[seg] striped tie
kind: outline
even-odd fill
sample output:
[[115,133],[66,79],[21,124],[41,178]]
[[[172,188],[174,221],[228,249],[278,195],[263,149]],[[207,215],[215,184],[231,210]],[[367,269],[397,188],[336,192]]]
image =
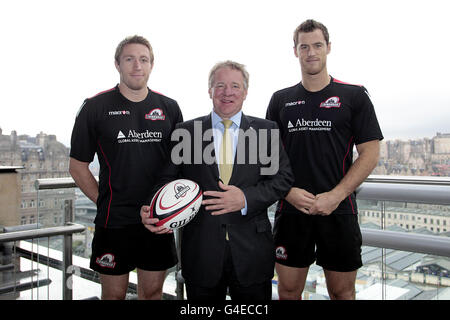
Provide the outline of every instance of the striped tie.
[[222,122],[225,128],[222,141],[222,145],[220,151],[220,160],[219,164],[220,174],[221,179],[224,184],[228,184],[231,177],[233,165],[233,161],[232,156],[233,152],[232,149],[232,145],[231,134],[229,129],[233,122],[230,120],[223,120]]

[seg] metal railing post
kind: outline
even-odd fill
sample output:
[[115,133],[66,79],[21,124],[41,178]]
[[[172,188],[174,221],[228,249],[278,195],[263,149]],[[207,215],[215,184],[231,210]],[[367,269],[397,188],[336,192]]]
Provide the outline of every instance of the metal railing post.
[[174,232],[176,232],[176,247],[178,259],[178,263],[177,263],[175,276],[176,278],[176,296],[177,300],[183,300],[184,298],[184,280],[181,274],[181,250],[182,240],[181,242],[182,234],[182,230],[184,229],[178,229]]
[[[63,279],[62,283],[63,287],[63,300],[73,300],[73,294],[72,290],[73,286],[72,271],[73,271],[72,258],[72,234],[64,234],[63,257]],[[65,200],[64,205],[64,224],[66,225],[73,222],[73,200]]]

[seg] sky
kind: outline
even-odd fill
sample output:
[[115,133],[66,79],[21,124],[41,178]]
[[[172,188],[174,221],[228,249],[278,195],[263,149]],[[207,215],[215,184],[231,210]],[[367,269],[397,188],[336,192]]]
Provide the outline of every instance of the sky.
[[176,100],[180,104],[185,121],[211,112],[212,106],[208,93],[208,73],[215,63],[230,59],[246,65],[250,75],[249,91],[243,109],[246,114],[265,118],[266,108],[274,91],[297,84],[301,79],[299,63],[293,52],[292,32],[304,20],[311,18],[326,24],[330,34],[331,48],[327,63],[329,73],[339,80],[365,86],[369,92],[385,139],[403,139],[432,138],[437,132],[450,134],[450,84],[448,80],[450,73],[450,43],[448,39],[450,28],[446,0],[387,0],[370,1],[336,0],[294,1],[287,0],[253,1],[244,0],[210,1],[133,0],[119,1],[80,0],[76,1],[24,0],[2,2],[0,7],[1,63],[0,89],[2,93],[0,127],[7,136],[14,130],[19,134],[34,136],[40,132],[56,135],[58,140],[68,146],[75,117],[84,99],[115,86],[120,78],[114,66],[114,54],[117,44],[127,36],[136,34],[144,36],[151,42],[155,56],[155,64],[149,82],[150,88]]

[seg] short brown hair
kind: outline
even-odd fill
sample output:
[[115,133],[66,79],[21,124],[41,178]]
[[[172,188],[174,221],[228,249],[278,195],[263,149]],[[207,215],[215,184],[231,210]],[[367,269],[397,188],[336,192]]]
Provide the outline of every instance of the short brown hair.
[[249,84],[249,74],[246,69],[245,65],[229,60],[226,61],[217,63],[211,70],[209,74],[209,89],[211,89],[213,85],[215,72],[219,69],[222,68],[226,67],[231,68],[231,69],[240,71],[242,73],[244,81],[244,87],[247,91]]
[[149,49],[150,55],[150,61],[151,65],[153,65],[154,59],[153,51],[149,41],[145,38],[141,36],[135,35],[134,36],[130,36],[125,38],[125,39],[120,42],[116,49],[115,56],[115,60],[117,64],[120,64],[120,57],[122,53],[125,46],[129,44],[141,44],[145,46]]
[[315,31],[316,29],[320,29],[322,32],[327,45],[329,44],[329,34],[327,29],[325,25],[312,19],[308,19],[302,23],[295,29],[293,38],[294,42],[294,46],[297,47],[298,43],[298,37],[299,33],[307,33]]

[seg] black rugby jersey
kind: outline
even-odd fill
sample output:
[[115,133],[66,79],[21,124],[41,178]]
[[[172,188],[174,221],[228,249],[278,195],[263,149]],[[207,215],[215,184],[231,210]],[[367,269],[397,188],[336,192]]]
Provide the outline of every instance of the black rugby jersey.
[[[365,88],[361,86],[348,84],[331,78],[330,84],[320,91],[316,92],[308,92],[301,83],[274,93],[268,106],[266,118],[277,122],[280,130],[285,149],[288,154],[295,177],[294,187],[304,189],[315,195],[321,193],[330,191],[340,182],[353,163],[353,146],[359,144],[373,140],[382,140],[383,138],[372,103]],[[335,212],[339,214],[357,214],[357,209],[354,193],[341,202]],[[278,210],[297,210],[286,201],[280,201]]]
[[97,202],[97,213],[94,223],[99,226],[106,227],[119,227],[127,225],[141,223],[140,212],[141,205],[148,204],[148,198],[156,182],[156,175],[166,161],[170,161],[170,152],[169,147],[171,134],[177,123],[182,121],[182,113],[176,101],[160,94],[150,90],[146,98],[140,102],[133,102],[124,97],[117,86],[112,89],[85,100],[77,115],[72,133],[70,156],[80,161],[91,162],[96,152],[100,163],[99,183],[99,196]]

